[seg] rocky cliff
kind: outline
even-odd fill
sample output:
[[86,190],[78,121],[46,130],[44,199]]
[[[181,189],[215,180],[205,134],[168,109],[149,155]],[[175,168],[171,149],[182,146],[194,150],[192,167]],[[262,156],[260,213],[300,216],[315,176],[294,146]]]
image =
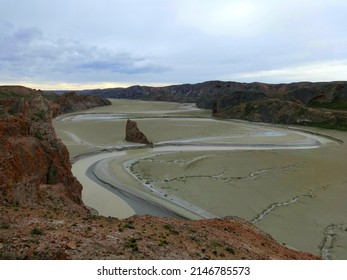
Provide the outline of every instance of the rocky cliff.
[[163,87],[134,86],[126,88],[118,88],[98,90],[93,90],[85,91],[84,94],[91,94],[103,97],[112,98],[118,98],[135,99],[180,102],[191,102],[196,103],[198,107],[212,109],[214,103],[217,98],[221,96],[228,96],[232,95],[236,92],[261,93],[265,94],[269,98],[274,98],[284,100],[290,100],[299,102],[305,105],[311,104],[316,105],[323,106],[331,103],[338,107],[341,106],[347,109],[347,82],[326,82],[316,83],[304,82],[285,84],[247,83],[213,81],[203,82],[204,83],[175,85]]
[[273,123],[308,125],[343,130],[347,130],[346,114],[347,110],[347,82],[327,82],[315,83],[305,82],[285,84],[244,83],[215,81],[203,82],[205,83],[176,85],[164,87],[156,87],[136,86],[125,88],[119,88],[89,91],[87,93],[105,97],[134,99],[182,102],[191,102],[195,103],[201,108],[212,109],[214,116],[221,118],[232,118]]
[[104,106],[110,105],[112,103],[108,100],[94,95],[85,95],[81,96],[74,92],[68,92],[58,95],[53,92],[49,92],[49,93],[21,86],[0,86],[0,100],[11,99],[15,98],[18,99],[33,100],[31,99],[43,98],[48,101],[49,101],[49,105],[52,111],[53,117],[59,114],[71,112],[80,110],[84,110],[95,107]]
[[81,201],[81,184],[73,177],[67,149],[57,137],[50,121],[55,114],[57,107],[52,108],[51,103],[40,96],[32,99],[6,99],[0,100],[0,217],[0,259],[312,259],[317,258],[310,254],[294,251],[279,244],[267,234],[259,230],[253,225],[238,218],[192,221],[144,216],[121,220],[91,215]]
[[48,185],[52,185],[53,190],[57,188],[64,192],[64,195],[73,202],[81,205],[81,193],[82,187],[72,174],[68,151],[66,147],[56,136],[51,123],[53,112],[48,102],[41,97],[31,100],[25,99],[16,99],[0,100],[0,155],[1,159],[0,172],[0,199],[7,205],[23,206],[27,207],[48,203],[43,197],[42,192],[49,192]]
[[111,105],[111,102],[109,100],[92,95],[80,96],[75,92],[68,92],[58,97],[55,101],[58,105],[60,110],[56,113],[59,114],[66,113],[75,111],[84,110],[95,107],[102,106]]
[[136,122],[128,119],[126,125],[126,130],[125,134],[126,134],[125,140],[131,142],[135,143],[139,143],[149,145],[153,145],[153,143],[148,140],[144,133],[140,131],[138,127]]
[[347,130],[347,111],[341,111],[319,108],[314,108],[306,106],[299,102],[275,99],[264,99],[260,100],[243,102],[236,104],[228,98],[220,97],[222,98],[218,98],[213,109],[213,116],[220,118],[224,118],[241,119],[250,121],[271,123],[280,124],[291,124],[309,126],[314,126],[342,130]]

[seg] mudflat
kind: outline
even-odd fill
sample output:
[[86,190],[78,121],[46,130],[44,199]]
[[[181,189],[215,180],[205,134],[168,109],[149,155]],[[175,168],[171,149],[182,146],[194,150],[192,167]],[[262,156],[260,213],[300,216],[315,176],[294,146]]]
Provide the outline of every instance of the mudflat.
[[[92,171],[110,184],[178,213],[189,218],[196,218],[238,216],[255,224],[270,234],[279,241],[297,249],[311,252],[324,258],[347,259],[347,207],[345,200],[347,193],[347,175],[346,171],[347,155],[347,132],[309,128],[305,129],[328,137],[318,135],[281,127],[236,121],[223,121],[208,118],[209,112],[197,109],[188,104],[118,100],[113,100],[113,106],[97,108],[83,112],[61,116],[53,122],[57,133],[68,147],[71,157],[108,149],[113,152],[103,152],[92,157],[86,156],[74,164],[73,171],[80,181],[85,180],[87,167],[93,164]],[[120,218],[138,213],[127,201],[106,194],[111,191],[104,189],[94,181],[81,182],[86,190],[83,198],[86,204],[98,210],[102,215],[112,215]],[[128,117],[135,119],[140,128],[155,145],[154,149],[148,148],[139,149],[138,145],[125,142],[125,124]],[[119,152],[115,151],[125,147],[130,150]]]

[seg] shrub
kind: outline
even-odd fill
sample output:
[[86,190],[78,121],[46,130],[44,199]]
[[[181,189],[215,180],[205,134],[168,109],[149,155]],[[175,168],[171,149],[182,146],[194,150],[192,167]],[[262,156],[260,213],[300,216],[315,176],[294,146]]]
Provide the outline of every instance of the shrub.
[[11,226],[7,223],[3,223],[2,225],[1,223],[1,229],[9,229],[10,227]]
[[226,251],[234,255],[235,253],[235,252],[234,248],[233,248],[229,246],[228,245],[225,249],[225,251]]
[[42,235],[43,233],[44,232],[40,229],[35,227],[35,229],[34,227],[31,231],[31,235]]

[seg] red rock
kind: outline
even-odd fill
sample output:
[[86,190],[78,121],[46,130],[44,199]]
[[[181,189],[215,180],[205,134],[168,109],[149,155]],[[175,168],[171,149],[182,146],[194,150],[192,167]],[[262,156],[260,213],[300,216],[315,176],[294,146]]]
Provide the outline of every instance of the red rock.
[[128,119],[126,125],[126,135],[125,140],[131,142],[145,144],[149,145],[153,145],[153,143],[148,140],[144,133],[140,131],[138,127],[136,122]]

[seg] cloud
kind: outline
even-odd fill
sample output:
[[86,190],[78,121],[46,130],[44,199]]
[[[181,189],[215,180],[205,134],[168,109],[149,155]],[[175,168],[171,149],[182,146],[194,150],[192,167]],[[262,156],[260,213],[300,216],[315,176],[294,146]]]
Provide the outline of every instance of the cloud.
[[[333,72],[323,67],[329,63],[343,61],[347,58],[347,40],[345,35],[347,0],[213,0],[154,0],[108,1],[77,0],[73,1],[63,0],[51,2],[43,0],[24,1],[18,0],[0,0],[1,5],[0,16],[0,82],[9,81],[24,81],[40,83],[71,84],[89,84],[114,82],[130,84],[177,83],[193,83],[207,80],[254,79],[272,82],[292,78],[299,81],[310,76],[312,80],[324,80],[324,70],[328,81],[334,75],[340,79],[343,72]],[[306,75],[298,79],[294,72],[304,66],[306,70],[301,73]],[[1,22],[10,22],[13,26],[1,24]],[[315,70],[317,65],[321,65],[319,73]]]
[[64,39],[53,39],[44,35],[38,28],[28,28],[16,29],[8,25],[0,27],[0,40],[2,43],[0,46],[0,73],[3,80],[14,80],[18,79],[35,80],[47,80],[52,81],[61,79],[65,81],[84,80],[91,82],[97,81],[102,78],[104,82],[106,79],[116,80],[118,75],[131,75],[162,72],[167,70],[167,68],[156,63],[154,58],[135,55],[125,51],[119,51],[85,44],[79,41]]
[[257,20],[256,15],[256,6],[254,1],[246,0],[241,0],[229,1],[225,0],[205,1],[192,0],[188,1],[178,0],[175,4],[176,15],[179,22],[198,31],[212,36],[215,35],[235,35],[239,36],[250,31],[250,28],[244,28],[252,24]]
[[323,61],[289,67],[276,69],[243,73],[234,74],[233,77],[235,79],[245,81],[266,81],[279,83],[282,82],[305,81],[319,82],[320,81],[342,81],[346,80],[347,74],[347,60],[340,60],[336,61],[332,60],[333,61]]

